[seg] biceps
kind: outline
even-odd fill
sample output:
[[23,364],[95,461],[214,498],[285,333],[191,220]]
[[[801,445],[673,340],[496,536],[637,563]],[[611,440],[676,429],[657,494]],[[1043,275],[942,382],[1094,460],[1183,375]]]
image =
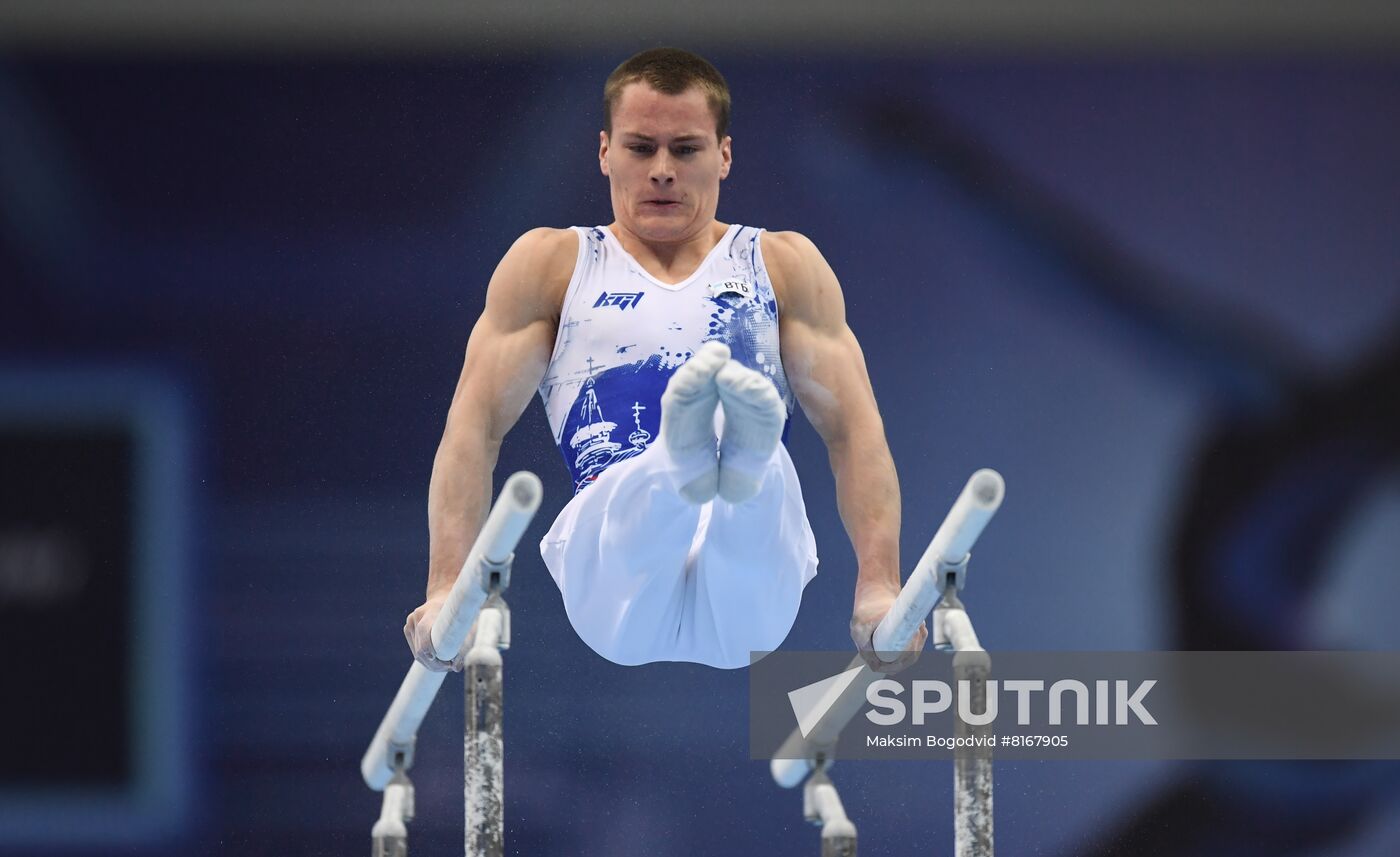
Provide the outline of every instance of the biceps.
[[548,320],[538,319],[514,330],[504,330],[488,310],[478,321],[469,339],[462,371],[449,415],[449,429],[455,422],[458,428],[471,427],[484,432],[489,440],[499,443],[520,417],[540,383],[546,370],[554,339],[552,325]]
[[791,386],[805,414],[828,445],[844,441],[852,433],[879,427],[880,420],[862,351],[854,335],[844,323],[828,332],[798,323],[783,332],[783,358]]

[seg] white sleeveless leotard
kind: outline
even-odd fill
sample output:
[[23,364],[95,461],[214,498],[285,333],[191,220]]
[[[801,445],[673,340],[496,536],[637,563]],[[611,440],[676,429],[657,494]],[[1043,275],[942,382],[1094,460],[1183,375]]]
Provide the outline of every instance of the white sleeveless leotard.
[[[771,378],[792,415],[793,401],[778,349],[778,308],[760,250],[760,229],[733,225],[691,276],[676,284],[664,284],[645,272],[605,227],[573,227],[580,239],[576,267],[565,296],[553,355],[539,392],[575,491],[540,543],[542,557],[561,592],[567,615],[580,638],[602,656],[623,665],[682,660],[730,669],[750,664],[751,652],[775,650],[792,627],[804,587],[816,575],[817,555],[797,476],[785,444],[779,444],[763,471],[757,496],[739,505],[716,500],[697,506],[678,494],[678,468],[658,442],[662,393],[674,371],[708,339],[727,342],[733,358]],[[722,408],[717,409],[717,430],[722,432]]]
[[658,434],[661,396],[672,373],[706,341],[719,340],[730,346],[732,359],[763,373],[775,383],[791,415],[794,401],[780,359],[777,304],[762,258],[758,228],[733,225],[690,277],[677,284],[664,284],[645,271],[626,251],[607,227],[572,227],[579,235],[578,261],[563,302],[554,352],[539,391],[558,447],[579,491],[591,483],[608,467],[639,454],[655,441]]

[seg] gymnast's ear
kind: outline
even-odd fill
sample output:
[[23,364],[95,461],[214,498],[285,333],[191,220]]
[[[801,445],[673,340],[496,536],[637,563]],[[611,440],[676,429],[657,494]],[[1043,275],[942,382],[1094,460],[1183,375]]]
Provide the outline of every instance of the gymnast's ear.
[[609,170],[607,158],[609,148],[608,131],[600,131],[599,138],[599,157],[600,171],[605,176],[609,176]]

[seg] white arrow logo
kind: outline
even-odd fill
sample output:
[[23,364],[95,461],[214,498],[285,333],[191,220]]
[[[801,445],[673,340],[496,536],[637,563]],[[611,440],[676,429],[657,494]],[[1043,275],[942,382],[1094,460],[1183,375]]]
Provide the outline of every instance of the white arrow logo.
[[843,694],[865,667],[861,665],[820,681],[789,692],[788,697],[804,740],[818,724],[822,717]]

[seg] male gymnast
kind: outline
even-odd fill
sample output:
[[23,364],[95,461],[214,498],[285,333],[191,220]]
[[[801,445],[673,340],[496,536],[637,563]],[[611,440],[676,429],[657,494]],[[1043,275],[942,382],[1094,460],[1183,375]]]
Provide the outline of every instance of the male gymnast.
[[875,664],[872,633],[899,594],[900,497],[897,477],[859,344],[846,323],[842,293],[835,275],[813,243],[797,232],[774,232],[716,221],[718,194],[732,164],[728,85],[712,64],[690,52],[666,48],[643,51],[617,67],[605,84],[599,164],[610,185],[614,221],[608,226],[534,229],[514,242],[489,281],[484,310],[471,333],[429,487],[430,561],[426,601],[410,614],[403,630],[416,660],[433,670],[461,669],[463,659],[439,660],[431,650],[430,629],[490,508],[493,471],[502,441],[537,391],[576,490],[540,545],[575,631],[595,652],[621,665],[684,660],[728,669],[749,665],[751,652],[777,649],[792,627],[804,587],[816,573],[817,555],[796,472],[782,440],[796,401],[827,445],[840,512],[858,561],[850,635],[867,660],[887,673],[911,663],[927,638],[924,627],[895,664]]

